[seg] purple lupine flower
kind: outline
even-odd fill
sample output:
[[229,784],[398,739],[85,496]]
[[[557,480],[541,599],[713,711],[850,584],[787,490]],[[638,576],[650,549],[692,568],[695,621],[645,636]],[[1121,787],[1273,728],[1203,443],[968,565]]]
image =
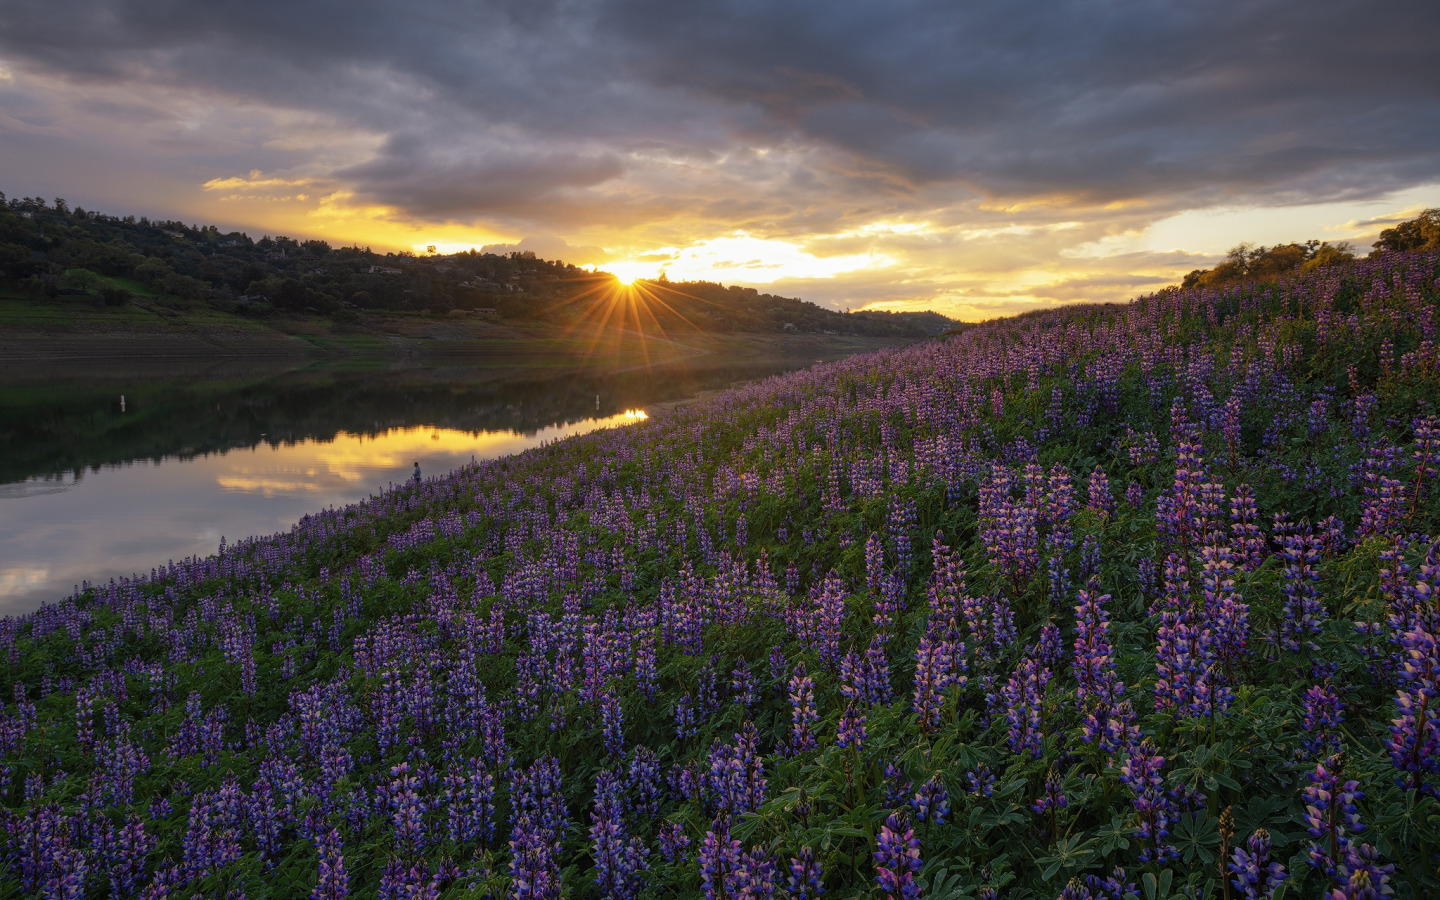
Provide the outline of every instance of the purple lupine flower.
[[1145,501],[1145,491],[1137,482],[1132,480],[1128,483],[1125,494],[1126,503],[1133,507],[1140,507]]
[[1141,741],[1141,734],[1137,722],[1137,715],[1129,701],[1123,701],[1108,710],[1108,717],[1101,728],[1093,713],[1088,717],[1082,731],[1087,735],[1098,735],[1101,748],[1113,757],[1122,757],[1129,754]]
[[989,797],[993,795],[993,789],[997,780],[995,775],[986,764],[982,763],[974,770],[967,771],[966,779],[970,795],[977,797]]
[[1006,650],[1016,639],[1017,635],[1012,607],[1004,597],[999,595],[979,598],[963,595],[960,600],[961,611],[967,628],[975,642],[977,651],[990,650]]
[[1138,895],[1138,889],[1135,883],[1127,881],[1126,870],[1122,867],[1116,867],[1108,877],[1102,878],[1096,875],[1085,875],[1085,884],[1096,900],[1122,900],[1127,894]]
[[1399,469],[1398,450],[1383,437],[1380,441],[1369,443],[1360,464],[1360,477],[1362,514],[1358,532],[1358,536],[1387,535],[1396,528],[1406,515],[1404,483],[1391,475]]
[[150,761],[142,749],[132,743],[126,734],[114,743],[103,748],[100,756],[107,792],[111,803],[118,806],[127,807],[134,802],[134,791],[135,779],[149,769]]
[[911,799],[910,804],[918,821],[939,825],[946,824],[950,811],[949,794],[938,772],[920,786]]
[[736,900],[771,900],[775,897],[776,877],[776,865],[761,846],[753,846],[750,852],[741,854],[737,863],[728,874],[725,880],[725,895]]
[[547,837],[553,848],[558,849],[561,837],[569,823],[563,796],[559,763],[554,757],[541,757],[525,770],[513,770],[510,793],[512,810],[512,827],[517,828],[525,824]]
[[789,695],[792,706],[792,724],[790,744],[791,753],[799,753],[815,747],[816,743],[812,728],[819,717],[814,704],[814,684],[812,679],[803,673],[803,667],[791,678],[789,685]]
[[104,855],[107,861],[107,874],[112,894],[121,897],[132,896],[139,886],[146,868],[146,858],[155,845],[155,838],[148,834],[144,823],[137,817],[131,814],[124,825],[114,831],[113,838],[107,842]]
[[849,700],[860,703],[867,707],[889,704],[893,698],[890,682],[888,663],[885,656],[883,636],[878,635],[872,639],[863,657],[851,650],[840,662],[841,694]]
[[561,874],[550,834],[527,821],[515,825],[509,845],[511,853],[510,866],[511,883],[510,896],[516,900],[558,900],[561,896]]
[[427,840],[427,830],[424,818],[427,811],[427,803],[420,797],[421,781],[411,770],[409,763],[403,761],[390,769],[392,779],[383,793],[395,839],[398,845],[407,852],[416,853],[423,851]]
[[696,715],[691,696],[687,694],[678,699],[674,711],[674,719],[676,727],[676,739],[682,741],[698,734],[698,727]]
[[1139,819],[1134,835],[1144,844],[1139,857],[1141,862],[1163,862],[1178,858],[1179,854],[1174,846],[1166,842],[1170,824],[1177,812],[1170,796],[1164,789],[1164,782],[1160,772],[1165,762],[1164,758],[1158,755],[1147,739],[1134,749],[1120,769],[1120,779],[1131,791],[1134,796],[1133,804]]
[[[407,868],[399,859],[392,859],[382,871],[379,893],[380,900],[438,900],[440,887],[438,878],[422,863]],[[515,897],[523,896],[517,890]]]
[[619,696],[611,690],[606,690],[601,694],[602,739],[606,752],[613,756],[624,756],[623,713]]
[[938,531],[932,541],[932,558],[933,568],[927,591],[930,624],[947,622],[959,617],[959,600],[965,593],[965,565],[963,557],[941,541],[941,535]]
[[1280,647],[1295,653],[1302,649],[1302,644],[1313,652],[1317,646],[1308,637],[1320,633],[1327,612],[1318,597],[1316,586],[1321,577],[1318,568],[1320,540],[1312,535],[1293,531],[1281,537],[1281,546],[1284,563],[1282,570],[1282,589],[1285,601],[1279,633]]
[[[903,580],[893,573],[887,573],[884,569],[884,551],[879,535],[872,534],[867,541],[865,549],[866,569],[866,582],[873,600],[874,612],[872,623],[882,632],[889,631],[900,616],[903,608]],[[905,547],[908,554],[908,537]]]
[[858,752],[862,749],[867,735],[865,714],[856,708],[855,704],[850,704],[842,714],[837,726],[836,739],[837,746],[843,748],[852,748]]
[[1212,636],[1215,652],[1227,672],[1232,671],[1243,659],[1249,634],[1249,608],[1237,590],[1233,576],[1235,569],[1230,548],[1221,544],[1201,548],[1202,563],[1201,582],[1203,608]]
[[685,767],[678,763],[672,765],[666,776],[667,784],[676,801],[683,803],[691,800],[698,795],[700,780],[693,763]]
[[1082,710],[1091,707],[1109,707],[1119,702],[1125,692],[1125,685],[1118,679],[1109,639],[1109,619],[1103,604],[1110,599],[1109,595],[1096,596],[1087,590],[1081,590],[1078,595],[1079,603],[1076,607],[1077,635],[1074,642],[1073,670],[1078,684],[1077,701]]
[[682,823],[670,821],[666,821],[659,828],[659,846],[662,858],[668,863],[684,863],[688,858],[688,851],[691,841],[686,832]]
[[945,692],[952,686],[965,684],[966,678],[955,671],[957,659],[963,667],[964,646],[942,638],[933,639],[927,634],[921,638],[916,650],[916,664],[912,707],[923,731],[929,732],[940,724]]
[[632,810],[639,818],[648,819],[658,816],[663,793],[663,785],[658,758],[654,752],[641,744],[632,750],[627,769],[627,785],[630,795],[634,798]]
[[44,884],[43,893],[46,900],[80,900],[85,892],[85,881],[90,869],[85,853],[78,848],[55,850],[51,859],[51,869]]
[[1437,474],[1435,463],[1440,453],[1440,422],[1433,414],[1415,418],[1412,424],[1414,436],[1414,442],[1411,455],[1416,461],[1414,481],[1407,518],[1412,518],[1419,507],[1426,479]]
[[1068,800],[1064,792],[1063,784],[1055,768],[1051,767],[1045,780],[1042,795],[1030,806],[1033,812],[1042,815],[1068,806]]
[[494,776],[486,770],[482,759],[471,756],[460,765],[452,767],[444,779],[448,834],[451,841],[458,843],[478,842],[487,845],[494,837],[495,785]]
[[1238,485],[1231,497],[1231,548],[1241,568],[1251,572],[1260,566],[1266,555],[1266,541],[1257,523],[1258,514],[1252,489],[1247,485]]
[[1396,694],[1396,703],[1400,713],[1392,722],[1386,744],[1395,767],[1406,776],[1407,787],[1435,795],[1435,786],[1426,779],[1440,770],[1440,729],[1436,709],[1440,691],[1440,644],[1430,632],[1421,627],[1404,633],[1401,644],[1403,654],[1401,668],[1398,674],[1401,685]]
[[981,495],[979,514],[984,525],[982,535],[990,561],[1016,587],[1026,584],[1038,569],[1040,560],[1039,513],[1032,498],[1017,502],[1010,498],[1011,482],[1008,473],[1001,475],[998,465],[991,478],[1000,475]]
[[786,886],[791,900],[811,900],[824,892],[823,881],[823,868],[815,858],[813,850],[808,846],[802,846],[795,857],[791,858],[786,879]]
[[885,790],[884,804],[886,808],[897,809],[903,807],[908,801],[913,786],[911,782],[905,779],[903,770],[893,762],[887,762],[884,768]]
[[1224,438],[1230,462],[1232,469],[1237,463],[1241,448],[1241,421],[1242,399],[1238,394],[1232,394],[1219,412],[1220,429]]
[[1103,469],[1098,464],[1089,477],[1087,487],[1087,494],[1088,508],[1099,514],[1102,518],[1108,517],[1113,511],[1115,507],[1115,499],[1111,489],[1108,477]]
[[741,842],[730,838],[728,823],[718,819],[707,832],[701,844],[698,855],[702,889],[707,900],[715,900],[719,897],[728,897],[728,888],[734,869],[740,865],[742,855]]
[[758,732],[752,723],[746,722],[735,736],[734,746],[717,742],[711,750],[707,785],[718,809],[734,815],[757,810],[764,803],[767,783],[764,772],[764,764],[758,749]]
[[1048,622],[1041,626],[1037,639],[1034,645],[1027,649],[1027,653],[1040,665],[1051,670],[1058,669],[1066,658],[1063,638],[1059,626],[1052,622]]
[[621,783],[617,775],[607,770],[597,775],[595,791],[596,802],[592,814],[590,833],[593,843],[594,878],[602,897],[608,900],[632,900],[642,887],[641,873],[649,869],[644,845],[640,838],[628,836],[622,816]]
[[1310,736],[1302,740],[1302,746],[1308,753],[1326,756],[1339,750],[1341,742],[1338,730],[1344,719],[1344,706],[1341,697],[1328,685],[1315,685],[1307,689],[1303,697],[1303,728]]
[[920,890],[914,876],[921,869],[920,843],[902,815],[891,813],[879,832],[877,849],[873,855],[876,865],[877,881],[889,900],[919,900]]
[[1156,709],[1170,709],[1184,716],[1208,716],[1227,707],[1231,698],[1230,690],[1218,682],[1218,662],[1211,630],[1191,623],[1187,617],[1166,612],[1157,631],[1157,678],[1154,690]]
[[1005,705],[1005,713],[1008,724],[1007,741],[1011,752],[1018,754],[1027,750],[1035,759],[1040,757],[1043,738],[1041,710],[1045,688],[1051,677],[1050,669],[1043,668],[1034,659],[1026,656],[1001,690],[1001,696]]
[[1365,827],[1360,820],[1356,803],[1365,796],[1358,788],[1358,782],[1351,780],[1341,783],[1338,772],[1340,757],[1333,757],[1325,762],[1319,763],[1309,775],[1309,783],[1302,792],[1302,800],[1306,805],[1303,819],[1310,835],[1309,864],[1338,881],[1346,859],[1346,851],[1351,843],[1350,835],[1363,831]]
[[1284,865],[1270,859],[1271,841],[1268,831],[1262,828],[1250,836],[1243,847],[1235,847],[1227,868],[1233,876],[1231,883],[1246,900],[1270,900],[1279,884],[1288,877]]
[[778,645],[772,648],[767,660],[767,669],[770,681],[773,685],[782,686],[786,680],[788,666],[785,655],[781,647]]
[[209,876],[241,858],[239,838],[243,823],[243,798],[233,780],[228,779],[217,792],[205,792],[196,796],[189,813],[187,829],[182,844],[182,871],[186,882]]
[[731,685],[733,702],[747,710],[755,704],[757,697],[754,678],[748,664],[743,660],[739,660],[731,672]]
[[1379,900],[1394,893],[1389,885],[1390,877],[1394,871],[1394,864],[1378,864],[1378,851],[1370,844],[1351,844],[1346,847],[1344,862],[1338,867],[1334,880],[1336,887],[1326,895],[1327,900]]
[[332,829],[316,842],[320,855],[317,884],[310,894],[310,900],[345,900],[348,896],[349,880],[344,861],[340,836],[338,830]]

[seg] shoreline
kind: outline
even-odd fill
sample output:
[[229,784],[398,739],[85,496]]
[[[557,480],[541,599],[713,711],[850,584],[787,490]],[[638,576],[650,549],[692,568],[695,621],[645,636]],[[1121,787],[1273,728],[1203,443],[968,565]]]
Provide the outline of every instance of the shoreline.
[[106,334],[41,332],[0,329],[0,364],[40,364],[84,361],[245,360],[297,361],[356,358],[432,360],[438,362],[460,360],[510,366],[521,362],[538,367],[565,366],[579,362],[603,365],[654,365],[715,355],[736,360],[758,357],[831,358],[907,345],[925,339],[813,334],[785,335],[736,332],[697,333],[671,336],[650,336],[621,332],[578,335],[536,330],[505,329],[503,334],[449,334],[433,336],[389,333],[369,334],[298,334],[273,331],[254,333],[188,331],[119,331]]

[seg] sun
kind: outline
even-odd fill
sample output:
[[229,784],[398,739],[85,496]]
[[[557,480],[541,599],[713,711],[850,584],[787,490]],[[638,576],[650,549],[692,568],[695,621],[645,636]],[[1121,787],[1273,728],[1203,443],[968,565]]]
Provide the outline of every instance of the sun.
[[646,279],[654,277],[654,265],[640,262],[626,261],[618,261],[597,268],[611,275],[622,286],[630,287],[638,280]]

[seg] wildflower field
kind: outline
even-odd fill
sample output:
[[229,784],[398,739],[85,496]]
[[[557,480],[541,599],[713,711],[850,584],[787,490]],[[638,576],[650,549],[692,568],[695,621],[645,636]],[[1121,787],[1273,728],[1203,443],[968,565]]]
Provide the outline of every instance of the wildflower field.
[[622,428],[588,434],[310,516],[287,533],[246,540],[0,623],[0,897],[813,898],[1435,897],[1440,894],[1440,545],[1440,256],[1390,253],[1276,283],[1164,292],[1121,306],[1071,308],[1000,321],[951,337],[777,377]]

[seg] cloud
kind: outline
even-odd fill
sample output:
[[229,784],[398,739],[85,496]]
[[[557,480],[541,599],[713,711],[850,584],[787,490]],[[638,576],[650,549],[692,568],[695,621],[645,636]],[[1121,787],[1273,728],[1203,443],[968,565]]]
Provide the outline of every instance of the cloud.
[[[1195,4],[1146,0],[955,4],[952,0],[718,2],[680,5],[658,0],[503,0],[478,5],[457,0],[176,3],[172,0],[11,0],[0,24],[0,148],[12,173],[60,171],[50,158],[96,156],[95,191],[123,168],[170,182],[168,202],[194,211],[225,197],[293,196],[302,187],[328,223],[352,207],[364,220],[482,232],[490,242],[539,233],[634,260],[665,247],[686,249],[737,231],[825,256],[860,254],[895,260],[885,275],[925,271],[906,287],[960,296],[971,290],[952,275],[961,263],[995,273],[1082,266],[1074,247],[1125,249],[1125,237],[1184,211],[1363,201],[1440,180],[1439,16],[1430,0],[1395,0],[1378,15],[1357,15],[1351,2]],[[1144,284],[1149,274],[1112,283],[1113,289]],[[884,222],[925,228],[884,232]]]
[[558,152],[515,146],[497,149],[473,147],[463,142],[439,144],[410,134],[389,141],[376,158],[335,173],[339,179],[353,185],[361,197],[402,209],[411,216],[449,218],[461,216],[498,217],[515,221],[541,217],[574,191],[592,188],[622,176],[624,167],[613,153]]

